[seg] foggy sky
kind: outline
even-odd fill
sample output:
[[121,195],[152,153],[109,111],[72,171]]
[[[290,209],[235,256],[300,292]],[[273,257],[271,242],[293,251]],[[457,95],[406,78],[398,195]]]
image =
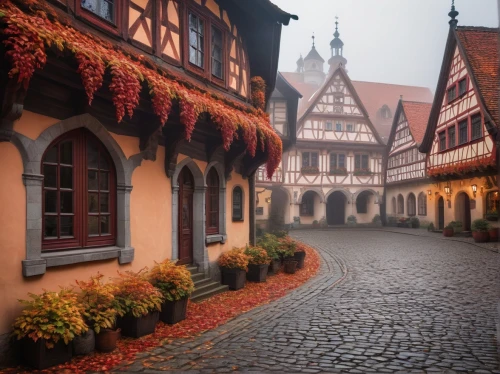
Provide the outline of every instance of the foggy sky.
[[[333,38],[335,16],[338,15],[340,37],[344,43],[344,56],[347,60],[347,69],[351,80],[358,80],[429,87],[434,93],[436,87],[449,28],[449,13],[452,0],[270,0],[284,10],[300,17],[298,21],[291,20],[290,24],[282,28],[282,34],[279,67],[279,71],[295,71],[297,58],[302,54],[304,58],[311,49],[312,42],[311,35],[315,34],[316,48],[326,62],[331,56],[329,43]],[[455,5],[460,14],[457,18],[459,26],[477,26],[498,27],[497,0],[456,0]],[[325,72],[329,66],[325,61]]]

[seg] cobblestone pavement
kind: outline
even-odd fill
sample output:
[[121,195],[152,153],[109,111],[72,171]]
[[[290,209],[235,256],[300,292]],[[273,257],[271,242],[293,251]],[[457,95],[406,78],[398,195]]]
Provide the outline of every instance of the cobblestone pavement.
[[127,372],[141,371],[150,373],[163,371],[220,372],[240,371],[275,372],[348,372],[352,373],[375,372],[453,372],[500,373],[495,333],[496,303],[498,299],[498,254],[469,244],[381,231],[338,231],[302,231],[293,233],[296,237],[316,247],[323,258],[320,274],[304,286],[277,301],[249,312],[210,332],[195,339],[178,341],[143,355]]

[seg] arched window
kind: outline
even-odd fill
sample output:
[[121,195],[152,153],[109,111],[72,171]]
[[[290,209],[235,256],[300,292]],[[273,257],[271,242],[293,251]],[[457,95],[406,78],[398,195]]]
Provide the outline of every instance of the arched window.
[[392,197],[392,213],[395,214],[397,213],[396,204],[396,197]]
[[427,198],[424,192],[421,192],[418,196],[418,215],[422,216],[426,216],[427,214]]
[[242,221],[244,220],[243,211],[243,191],[241,187],[237,186],[233,188],[232,205],[232,217],[233,221]]
[[397,198],[397,214],[404,214],[404,199],[402,195],[400,193]]
[[314,216],[314,192],[310,191],[306,192],[302,198],[302,202],[300,206],[300,216]]
[[364,191],[359,194],[356,199],[356,209],[358,214],[363,214],[367,213],[367,209],[369,192]]
[[69,249],[102,246],[115,244],[116,220],[116,177],[113,163],[107,151],[97,138],[85,129],[80,129],[70,132],[55,140],[47,149],[42,158],[43,187],[42,208],[43,217],[42,230],[43,234],[42,243],[42,250]]
[[415,216],[416,214],[416,199],[414,194],[412,193],[411,192],[408,196],[407,201],[407,212],[408,216]]
[[209,172],[207,176],[206,204],[206,234],[219,234],[219,178],[216,170],[213,167]]

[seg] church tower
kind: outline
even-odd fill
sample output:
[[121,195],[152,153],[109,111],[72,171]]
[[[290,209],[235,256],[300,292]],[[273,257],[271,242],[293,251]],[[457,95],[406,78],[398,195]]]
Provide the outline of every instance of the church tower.
[[312,48],[308,54],[303,60],[304,66],[304,82],[314,84],[319,86],[323,83],[325,78],[324,67],[325,60],[320,56],[315,47],[315,37],[313,34],[312,38],[313,42],[312,44]]
[[336,25],[334,35],[334,39],[330,42],[331,52],[331,57],[328,62],[330,66],[329,71],[330,73],[336,69],[340,65],[347,71],[346,67],[347,61],[343,56],[343,48],[344,44],[339,37],[338,26],[338,17],[336,17]]

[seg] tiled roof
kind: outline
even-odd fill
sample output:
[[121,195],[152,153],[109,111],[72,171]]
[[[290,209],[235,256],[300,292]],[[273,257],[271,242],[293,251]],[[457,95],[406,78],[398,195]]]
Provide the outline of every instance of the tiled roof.
[[426,129],[430,113],[432,107],[432,103],[427,103],[411,101],[403,101],[402,103],[407,121],[410,128],[411,133],[415,141],[419,144],[421,143],[425,134]]
[[[360,81],[351,81],[367,111],[370,119],[381,137],[386,141],[390,133],[393,118],[381,118],[379,111],[383,105],[387,105],[394,116],[401,94],[404,100],[422,102],[432,102],[433,95],[429,88],[370,82]],[[295,87],[303,96],[299,104],[299,110],[298,117],[301,117],[310,99],[319,88],[317,85],[302,82],[302,74],[293,72],[281,72],[287,81]]]
[[313,46],[311,50],[308,54],[304,59],[304,61],[312,59],[322,61],[320,62],[325,62],[325,60],[321,57],[317,51],[314,46]]
[[456,33],[459,41],[465,53],[471,69],[478,86],[477,88],[484,101],[486,108],[493,118],[497,126],[500,126],[499,107],[499,90],[500,86],[498,70],[499,66],[498,37],[499,28],[471,27],[458,27]]

